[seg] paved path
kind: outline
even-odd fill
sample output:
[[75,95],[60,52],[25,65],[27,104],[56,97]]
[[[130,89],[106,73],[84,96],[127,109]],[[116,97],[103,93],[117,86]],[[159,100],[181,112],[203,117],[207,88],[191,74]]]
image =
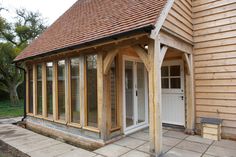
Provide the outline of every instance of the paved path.
[[14,147],[20,151],[30,156],[35,157],[56,157],[54,156],[61,157],[96,157],[97,155],[96,153],[90,152],[86,150],[58,141],[53,139],[33,132],[11,124],[0,124],[0,140],[1,140],[10,145]]
[[[0,124],[0,139],[6,143],[27,154],[33,157],[97,157],[149,157],[149,137],[148,130],[143,130],[128,136],[112,144],[103,147],[92,152],[76,147],[30,131],[11,124]],[[223,140],[219,141],[214,141],[202,138],[198,136],[189,136],[181,132],[163,130],[163,141],[164,157],[228,157],[236,157],[236,141]]]

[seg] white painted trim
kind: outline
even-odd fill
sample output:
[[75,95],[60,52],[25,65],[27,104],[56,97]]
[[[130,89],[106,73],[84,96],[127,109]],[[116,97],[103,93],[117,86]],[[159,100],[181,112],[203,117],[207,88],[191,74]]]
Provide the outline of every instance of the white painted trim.
[[[137,131],[143,128],[148,127],[148,106],[147,81],[147,70],[145,70],[144,76],[145,82],[145,121],[141,123],[132,125],[133,126],[127,127],[126,126],[126,107],[125,84],[125,61],[132,61],[133,63],[138,62],[143,63],[139,58],[128,56],[124,56],[123,59],[123,65],[122,69],[123,73],[123,109],[123,122],[124,134],[129,134],[133,132]],[[137,98],[135,97],[133,97],[134,101],[133,99],[134,105],[133,110],[133,117],[136,121],[138,118],[138,114],[134,112],[138,112],[137,105]],[[133,83],[133,87],[137,88],[135,86],[137,83],[137,64],[133,64],[133,74],[134,78]],[[135,95],[136,90],[134,90],[133,93]],[[144,67],[146,69],[145,64]]]
[[159,34],[160,29],[161,31],[162,26],[164,23],[168,15],[168,14],[172,7],[174,3],[174,0],[167,0],[166,4],[165,5],[165,6],[161,12],[161,14],[159,16],[155,25],[155,29],[153,30],[152,31],[150,36],[152,39],[156,39],[158,34]]

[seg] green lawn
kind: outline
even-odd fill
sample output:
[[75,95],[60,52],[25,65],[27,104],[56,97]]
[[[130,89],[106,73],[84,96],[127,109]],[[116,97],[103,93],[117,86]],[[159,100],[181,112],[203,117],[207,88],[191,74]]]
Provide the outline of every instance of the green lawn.
[[21,106],[11,106],[10,100],[4,100],[0,101],[0,118],[7,118],[12,117],[23,116],[24,110],[23,100],[19,101],[21,102],[20,105]]

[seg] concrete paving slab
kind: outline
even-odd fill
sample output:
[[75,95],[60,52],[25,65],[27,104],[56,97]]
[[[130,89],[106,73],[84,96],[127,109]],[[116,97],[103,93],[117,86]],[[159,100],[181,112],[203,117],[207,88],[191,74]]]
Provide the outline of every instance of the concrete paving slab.
[[[149,153],[150,153],[150,143],[148,142],[142,145],[135,149],[138,150],[142,152]],[[165,153],[172,148],[171,146],[163,145],[163,153]]]
[[231,149],[235,149],[236,151],[236,141],[226,140],[223,139],[219,141],[214,141],[213,145],[215,146],[227,148]]
[[126,153],[132,149],[125,147],[124,147],[117,145],[113,144],[109,144],[111,145],[108,145],[94,151],[94,152],[99,154],[102,155],[109,157],[117,157],[122,155]]
[[190,136],[185,139],[185,140],[189,141],[202,143],[207,144],[212,144],[213,142],[213,140],[203,138],[200,136],[196,135],[194,136]]
[[[75,150],[68,152],[62,154],[57,157],[99,157],[99,155],[96,155],[96,154],[82,149],[78,148],[75,149]],[[102,157],[101,154],[100,157]]]
[[27,153],[29,155],[33,157],[52,157],[60,155],[67,152],[70,152],[76,149],[76,147],[63,143],[62,143],[55,145],[46,147],[46,148],[35,151],[34,151]]
[[14,140],[7,141],[8,144],[14,146],[12,147],[16,147],[16,146],[25,144],[30,143],[34,143],[34,142],[36,143],[41,141],[46,140],[49,138],[41,135],[36,135],[38,136],[26,136],[19,138],[18,138]]
[[184,139],[190,135],[186,135],[184,132],[176,131],[169,131],[165,133],[164,132],[164,136],[176,138],[180,139]]
[[131,137],[142,140],[147,141],[149,141],[149,133],[142,132],[139,132],[129,135]]
[[114,143],[115,144],[126,147],[133,149],[147,142],[143,140],[142,140],[129,137],[126,137]]
[[223,157],[236,157],[236,149],[227,149],[229,148],[215,146],[211,146],[206,152],[206,154],[214,156]]
[[185,140],[183,141],[176,146],[176,148],[187,150],[196,152],[200,153],[204,153],[207,149],[209,146],[208,144],[199,143],[195,142],[185,141]]
[[150,154],[149,154],[135,150],[133,150],[121,156],[122,157],[150,157]]
[[172,149],[162,156],[165,157],[201,157],[202,154],[200,153],[190,151],[186,150],[178,149],[179,148],[174,148]]
[[165,137],[164,135],[163,140],[163,144],[170,146],[172,146],[172,147],[176,145],[181,142],[181,139],[174,138],[170,137]]
[[211,155],[205,154],[201,157],[216,157]]
[[52,139],[49,138],[49,139],[37,142],[37,143],[34,142],[28,143],[21,145],[16,146],[17,149],[23,152],[27,153],[41,149],[49,147],[55,145],[59,144],[62,142]]

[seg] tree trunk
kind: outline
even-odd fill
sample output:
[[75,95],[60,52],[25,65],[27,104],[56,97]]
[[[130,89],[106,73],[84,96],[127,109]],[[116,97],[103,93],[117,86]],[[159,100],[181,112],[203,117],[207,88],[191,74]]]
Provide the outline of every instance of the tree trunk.
[[20,103],[17,91],[17,86],[13,86],[9,89],[10,97],[11,104],[12,106],[16,106],[20,105]]

